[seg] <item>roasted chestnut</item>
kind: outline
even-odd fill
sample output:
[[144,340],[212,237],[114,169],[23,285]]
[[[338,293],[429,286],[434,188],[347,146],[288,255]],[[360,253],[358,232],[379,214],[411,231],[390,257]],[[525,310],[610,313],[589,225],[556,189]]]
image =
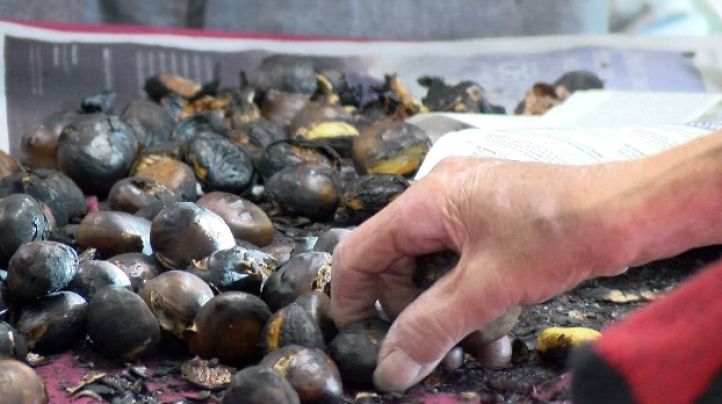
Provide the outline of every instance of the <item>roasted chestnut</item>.
[[357,171],[362,174],[393,174],[403,176],[408,176],[416,172],[429,149],[430,145],[429,139],[422,130],[395,117],[390,117],[378,121],[363,131],[354,141],[352,151],[352,157]]
[[77,293],[86,299],[91,299],[97,291],[107,286],[116,286],[131,289],[131,281],[127,274],[116,265],[110,262],[109,261],[92,260],[80,260],[78,271],[67,288]]
[[262,290],[261,297],[274,312],[288,305],[301,295],[314,290],[325,290],[330,287],[331,263],[332,258],[330,254],[322,252],[307,252],[292,256],[290,260],[269,277]]
[[441,111],[463,113],[495,113],[504,114],[506,110],[502,107],[490,104],[483,88],[478,84],[472,81],[463,81],[453,86],[447,85],[441,77],[435,77],[425,76],[418,79],[419,84],[427,89],[427,95],[422,100],[423,104],[428,107],[430,111]]
[[133,291],[138,291],[145,282],[157,276],[163,269],[159,262],[153,256],[137,252],[131,252],[117,255],[107,259],[107,261],[119,267],[128,277],[131,283],[131,287]]
[[465,354],[463,348],[459,346],[455,346],[445,355],[440,364],[444,367],[448,369],[456,369],[460,368],[463,364],[464,356]]
[[262,343],[266,353],[271,352],[288,345],[297,345],[312,348],[317,348],[323,350],[325,347],[324,338],[319,326],[308,312],[300,305],[292,302],[291,304],[275,312],[264,327]]
[[48,399],[43,381],[32,368],[20,361],[13,359],[0,359],[0,397],[3,403],[44,404],[48,402]]
[[115,211],[98,211],[87,214],[81,223],[77,233],[77,242],[80,247],[87,248],[95,248],[101,256],[106,257],[128,252],[142,252],[146,254],[151,254],[150,234],[151,222],[143,218],[125,212]]
[[594,72],[583,70],[576,70],[572,71],[566,72],[551,85],[555,87],[562,87],[570,94],[580,90],[601,89],[604,87],[604,83]]
[[235,245],[235,240],[231,231],[221,217],[206,209],[189,202],[178,202],[163,209],[153,220],[151,227],[150,241],[157,259],[164,267],[172,269],[181,269],[190,265],[193,260],[199,260],[219,250],[231,248]]
[[73,292],[64,291],[46,296],[40,299],[29,302],[20,309],[16,325],[17,329],[26,337],[28,348],[33,351],[45,354],[62,352],[78,341],[85,337],[86,325],[86,315],[87,303],[84,298]]
[[220,94],[228,94],[230,97],[230,103],[226,109],[225,114],[226,120],[230,128],[237,128],[243,125],[254,122],[261,119],[260,109],[254,101],[255,95],[255,88],[249,84],[245,78],[245,73],[241,72],[241,79],[240,88],[231,90],[221,91]]
[[407,189],[410,185],[408,181],[403,177],[398,175],[384,174],[377,174],[373,175],[367,175],[358,177],[350,183],[346,185],[341,199],[341,203],[345,211],[348,216],[348,220],[353,223],[360,223],[374,215],[386,206]]
[[258,296],[261,291],[261,286],[276,269],[278,264],[275,258],[261,251],[248,249],[240,246],[236,246],[232,248],[217,251],[200,261],[194,261],[186,270],[202,279],[220,291],[237,291],[246,292]]
[[261,106],[261,112],[263,116],[270,121],[284,128],[288,128],[297,114],[310,99],[310,94],[302,93],[293,93],[271,89],[265,93]]
[[227,132],[227,127],[223,119],[215,114],[205,112],[201,112],[188,117],[177,123],[172,133],[172,141],[182,145],[184,145],[200,134],[205,133],[212,133],[223,134]]
[[124,121],[132,128],[140,147],[143,148],[159,143],[167,142],[171,140],[171,135],[175,125],[173,119],[167,111],[156,103],[144,100],[133,100],[127,106],[121,115],[121,119]]
[[293,302],[304,308],[311,316],[314,322],[318,325],[324,336],[324,340],[330,342],[336,335],[338,331],[335,325],[331,314],[330,305],[330,298],[320,290],[314,290],[301,295]]
[[224,192],[209,192],[197,200],[197,205],[213,212],[220,216],[227,224],[236,239],[240,239],[261,247],[268,245],[272,239],[274,228],[273,224],[264,211],[255,204],[236,195]]
[[361,388],[373,388],[373,373],[376,367],[378,354],[380,347],[389,327],[388,323],[376,318],[354,323],[339,332],[330,345],[330,355],[339,368],[342,379],[346,385]]
[[95,113],[79,116],[64,128],[58,140],[57,161],[61,171],[74,180],[86,193],[104,195],[116,180],[123,178],[127,175],[136,153],[138,144],[132,129],[116,116],[107,115],[102,113]]
[[257,297],[243,292],[224,292],[212,298],[199,311],[192,325],[186,331],[185,338],[188,342],[191,352],[203,358],[218,358],[222,363],[234,366],[245,366],[260,359],[260,353],[259,346],[264,325],[270,317],[271,313],[267,305]]
[[10,258],[22,244],[33,241],[46,239],[49,231],[49,220],[39,202],[34,198],[26,194],[15,194],[0,199],[0,228],[4,229],[0,233],[0,267],[6,267]]
[[75,251],[67,245],[51,241],[33,241],[19,247],[10,260],[8,268],[7,289],[12,296],[23,299],[34,299],[60,290],[66,287],[77,273],[78,267],[78,257]]
[[69,124],[75,120],[78,115],[75,112],[67,110],[51,115],[36,123],[23,134],[21,140],[20,160],[23,165],[32,168],[43,168],[58,169],[57,158],[57,150],[58,140],[63,129]]
[[21,169],[19,164],[16,159],[8,154],[1,150],[0,151],[0,178],[3,178],[11,174],[19,172]]
[[178,202],[179,198],[174,193],[164,186],[159,184],[151,178],[142,176],[133,176],[117,181],[110,190],[107,199],[110,209],[123,212],[134,213],[143,208],[155,202],[168,203]]
[[0,321],[0,359],[7,357],[12,357],[20,360],[24,360],[28,352],[27,342],[25,336],[12,327],[11,325],[3,321]]
[[207,284],[200,278],[190,273],[177,270],[171,270],[147,281],[140,289],[138,293],[158,319],[161,329],[169,332],[182,340],[184,330],[192,323],[201,307],[213,297],[213,292]]
[[184,161],[193,167],[196,176],[206,191],[218,190],[239,194],[248,189],[252,184],[254,176],[254,170],[252,161],[246,154],[224,137],[220,135],[207,132],[198,135],[186,145],[183,153]]
[[289,213],[318,220],[326,219],[333,215],[338,205],[339,199],[340,186],[337,172],[329,168],[306,165],[294,166],[275,173],[266,183],[266,192],[268,197],[276,206]]
[[310,101],[300,110],[291,123],[288,136],[292,139],[298,139],[326,144],[332,147],[343,155],[349,155],[353,139],[359,135],[359,131],[353,124],[353,117],[339,104],[323,101]]
[[317,87],[317,79],[313,61],[310,57],[296,55],[278,54],[269,56],[263,59],[259,67],[253,80],[253,84],[262,91],[266,91],[270,89],[274,89],[291,93],[296,93],[311,94],[315,92]]
[[263,154],[267,147],[273,144],[287,139],[286,131],[278,125],[264,118],[258,120],[240,125],[232,129],[227,135],[230,141],[237,146],[253,160],[254,167],[258,167]]
[[299,396],[290,384],[285,379],[270,368],[258,366],[250,366],[238,372],[232,377],[231,382],[225,391],[221,402],[225,404],[245,403],[250,404],[264,404],[268,403],[287,404],[299,404]]
[[338,368],[332,360],[321,350],[294,345],[288,345],[266,355],[258,365],[271,368],[287,380],[298,394],[302,403],[339,403],[344,390]]
[[314,246],[313,251],[324,252],[332,254],[335,248],[341,240],[351,234],[352,230],[343,228],[332,228],[325,231],[319,235],[315,245]]
[[124,288],[109,286],[98,291],[91,300],[87,309],[87,330],[95,349],[108,356],[126,361],[132,361],[140,357],[148,357],[156,352],[160,338],[160,329],[158,321],[141,297],[134,293]]
[[99,93],[90,95],[83,98],[81,102],[81,111],[85,113],[92,113],[97,112],[110,113],[114,107],[116,96],[116,92],[112,90],[107,90]]
[[334,154],[333,150],[303,142],[293,141],[280,141],[267,146],[256,162],[256,167],[264,180],[268,180],[272,175],[284,169],[301,165],[306,165],[336,169],[339,167],[338,156]]
[[149,154],[143,156],[136,160],[131,169],[131,174],[135,176],[142,176],[150,178],[170,190],[183,201],[195,201],[197,198],[197,184],[195,174],[192,168],[186,164],[167,155],[159,154]]

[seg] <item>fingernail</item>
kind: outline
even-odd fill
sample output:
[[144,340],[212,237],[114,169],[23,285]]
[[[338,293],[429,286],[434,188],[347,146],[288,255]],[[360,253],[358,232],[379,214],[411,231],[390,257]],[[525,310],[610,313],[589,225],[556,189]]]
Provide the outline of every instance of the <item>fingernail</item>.
[[381,358],[373,375],[375,387],[382,391],[392,392],[405,390],[413,385],[426,375],[424,372],[426,367],[411,359],[406,352],[398,348],[390,352],[382,358]]

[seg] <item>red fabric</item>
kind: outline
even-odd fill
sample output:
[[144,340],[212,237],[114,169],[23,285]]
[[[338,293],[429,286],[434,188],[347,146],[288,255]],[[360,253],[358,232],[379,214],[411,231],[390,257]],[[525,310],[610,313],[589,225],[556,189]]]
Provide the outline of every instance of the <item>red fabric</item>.
[[641,404],[676,403],[691,403],[703,393],[722,367],[722,262],[718,262],[693,277],[668,296],[630,315],[627,319],[604,330],[603,337],[596,342],[596,350],[627,382],[636,400]]

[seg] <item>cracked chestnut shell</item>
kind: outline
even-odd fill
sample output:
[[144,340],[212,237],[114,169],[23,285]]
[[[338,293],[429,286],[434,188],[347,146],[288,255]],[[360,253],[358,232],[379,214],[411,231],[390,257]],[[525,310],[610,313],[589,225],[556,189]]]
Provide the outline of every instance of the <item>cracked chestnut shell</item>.
[[155,277],[162,272],[163,268],[160,263],[156,260],[154,256],[136,252],[130,252],[116,255],[107,259],[107,261],[115,265],[123,271],[130,280],[132,291],[138,291],[145,282]]
[[26,303],[20,310],[16,325],[17,329],[26,337],[28,348],[33,351],[43,354],[59,353],[69,348],[78,341],[85,337],[86,327],[86,315],[87,303],[85,299],[74,292],[63,291]]
[[51,223],[43,210],[43,208],[37,200],[31,196],[26,194],[14,194],[0,199],[0,228],[4,230],[0,232],[0,267],[6,267],[11,257],[22,244],[47,238],[50,228]]
[[67,288],[77,293],[86,299],[91,299],[97,291],[107,286],[116,286],[131,289],[131,282],[127,274],[116,265],[108,261],[96,260],[80,260],[78,271]]
[[3,321],[0,321],[0,358],[9,357],[13,357],[20,360],[24,360],[28,352],[27,342],[25,336],[14,328],[9,324]]
[[346,185],[341,198],[341,203],[351,222],[356,223],[360,223],[377,213],[390,203],[410,186],[409,182],[403,177],[398,175],[383,174],[359,176]]
[[338,175],[336,171],[328,168],[304,165],[290,167],[274,174],[266,183],[266,193],[270,200],[278,207],[288,213],[313,219],[322,220],[331,217],[335,212],[339,202],[340,185]]
[[354,323],[339,332],[331,343],[329,352],[331,357],[338,366],[342,379],[349,386],[360,388],[373,388],[373,373],[376,368],[378,353],[383,340],[389,328],[389,324],[379,319],[374,318]]
[[430,140],[422,130],[401,120],[391,117],[379,120],[363,131],[354,141],[352,149],[352,157],[357,171],[362,174],[393,174],[403,176],[408,176],[415,173],[429,150]]
[[272,369],[287,380],[298,394],[302,403],[340,403],[343,392],[343,387],[339,371],[335,363],[321,350],[294,345],[287,345],[265,356],[258,365]]
[[22,299],[34,299],[60,290],[66,287],[77,273],[78,267],[78,257],[76,252],[67,245],[51,241],[34,241],[20,246],[10,260],[8,268],[7,289],[12,296]]
[[176,270],[171,270],[147,281],[140,289],[138,293],[143,299],[159,321],[161,329],[166,330],[182,340],[184,330],[191,325],[201,307],[213,297],[213,292],[208,285],[200,278],[188,272]]
[[232,248],[217,251],[202,260],[193,262],[186,270],[202,279],[220,291],[237,291],[249,293],[257,296],[260,295],[262,285],[277,268],[278,263],[274,257],[259,250],[252,250],[237,245]]
[[81,115],[64,128],[58,140],[57,160],[60,170],[74,180],[86,194],[106,194],[114,182],[126,176],[134,159],[138,146],[133,130],[118,117],[99,113]]
[[133,176],[117,181],[110,190],[107,199],[110,209],[130,213],[132,214],[145,207],[155,202],[166,203],[178,202],[179,198],[170,190],[164,186],[158,183],[152,178],[141,176]]
[[140,156],[134,163],[130,173],[134,176],[141,176],[150,178],[159,184],[167,188],[182,201],[194,201],[197,199],[196,180],[195,174],[192,168],[183,162],[167,155],[159,153],[152,153]]
[[243,292],[224,292],[212,298],[199,311],[192,325],[187,330],[184,336],[192,353],[206,359],[217,358],[223,363],[233,366],[245,366],[260,359],[261,350],[257,348],[261,341],[262,331],[265,324],[272,314],[267,305],[257,297]]
[[132,129],[138,142],[140,148],[145,148],[156,144],[170,141],[172,132],[175,126],[173,119],[167,111],[156,103],[145,100],[132,100],[122,112],[121,117]]
[[93,347],[105,355],[127,361],[132,361],[141,357],[148,357],[156,352],[160,338],[160,329],[158,321],[141,297],[134,293],[124,288],[109,286],[98,291],[91,300],[87,309],[87,331],[93,343]]
[[32,368],[24,363],[14,359],[0,359],[0,398],[6,403],[41,404],[46,404],[48,400],[43,380],[38,375]]
[[259,207],[253,203],[236,195],[225,192],[210,192],[198,199],[197,204],[201,207],[205,208],[219,215],[226,223],[229,227],[235,238],[249,242],[257,246],[262,247],[270,244],[273,234],[274,228],[273,224],[265,212]]
[[72,111],[66,110],[46,117],[33,125],[22,135],[21,141],[20,160],[22,164],[30,168],[41,168],[58,169],[57,158],[57,152],[58,140],[63,129],[77,118],[78,114]]
[[296,404],[300,403],[298,395],[291,385],[281,376],[273,370],[266,367],[256,366],[250,366],[236,373],[232,378],[230,383],[225,391],[221,402],[225,404],[245,403],[250,404],[264,404],[268,403],[287,404]]
[[252,161],[246,154],[226,138],[217,134],[207,132],[198,135],[186,144],[183,155],[184,161],[192,167],[197,178],[205,191],[224,191],[239,194],[247,190],[252,184],[254,177],[254,170]]
[[293,303],[275,312],[264,326],[262,344],[266,353],[271,352],[288,345],[297,345],[312,348],[325,349],[325,345],[323,335],[319,326],[310,314],[301,305]]
[[236,244],[232,232],[220,216],[191,202],[179,202],[163,208],[154,219],[151,226],[150,240],[155,256],[164,267],[171,269],[181,269],[189,266],[193,260],[199,260],[219,250],[231,248]]
[[281,309],[291,303],[302,294],[315,290],[324,291],[330,287],[331,265],[332,258],[330,254],[323,252],[307,252],[294,255],[288,261],[269,277],[262,290],[261,297],[269,306],[274,311]]
[[145,219],[126,212],[112,211],[98,211],[87,214],[81,223],[77,233],[76,240],[79,246],[83,248],[95,248],[100,255],[106,257],[129,252],[142,252],[146,254],[152,253],[150,237],[151,222]]

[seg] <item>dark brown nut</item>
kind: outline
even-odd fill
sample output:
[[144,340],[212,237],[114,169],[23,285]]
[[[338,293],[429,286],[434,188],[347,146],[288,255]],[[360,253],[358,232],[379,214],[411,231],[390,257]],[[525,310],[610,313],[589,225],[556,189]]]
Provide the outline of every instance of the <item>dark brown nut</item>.
[[171,141],[171,135],[175,125],[173,119],[167,111],[156,103],[145,100],[133,100],[127,106],[121,114],[121,118],[133,129],[140,148],[145,148],[160,143]]
[[63,291],[27,303],[20,309],[16,327],[27,339],[28,348],[34,352],[45,354],[59,353],[69,348],[74,344],[84,338],[86,334],[86,315],[87,303],[84,298],[73,292]]
[[316,91],[317,85],[317,79],[313,60],[307,56],[278,54],[269,56],[263,59],[260,64],[253,79],[253,85],[262,91],[266,91],[272,89],[294,93],[301,93],[310,95]]
[[268,180],[272,175],[285,169],[301,165],[305,165],[335,169],[339,169],[339,158],[332,150],[307,143],[294,141],[280,141],[267,146],[263,151],[256,163],[257,170],[264,180]]
[[94,260],[81,260],[79,264],[79,268],[77,273],[69,285],[68,289],[77,293],[87,300],[91,299],[97,291],[107,286],[116,286],[131,289],[131,281],[127,274],[116,265],[108,261]]
[[151,222],[145,219],[125,212],[113,211],[98,211],[89,213],[80,224],[77,235],[77,244],[83,248],[95,248],[101,256],[106,257],[128,252],[141,252],[147,254],[152,253],[150,235]]
[[422,100],[423,104],[431,111],[441,111],[463,113],[494,113],[505,114],[504,107],[493,105],[488,101],[485,91],[480,85],[472,81],[463,81],[453,86],[446,85],[443,79],[439,77],[424,76],[418,79],[419,84],[427,89],[427,95]]
[[330,254],[322,252],[306,252],[294,256],[269,277],[262,290],[261,297],[274,312],[290,304],[302,294],[315,290],[325,291],[330,288],[331,264],[332,258]]
[[338,368],[332,360],[321,350],[294,345],[289,345],[281,348],[265,356],[258,365],[271,368],[287,380],[298,394],[302,403],[339,403],[344,390]]
[[157,350],[160,339],[160,329],[158,321],[140,296],[124,288],[109,286],[98,291],[89,303],[87,310],[87,331],[93,343],[93,347],[105,355],[127,361],[132,361],[141,357],[148,357],[154,354]]
[[182,340],[184,330],[191,325],[201,307],[213,297],[213,292],[207,284],[200,278],[190,273],[176,270],[171,270],[147,281],[141,288],[138,293],[158,319],[161,329],[171,333]]
[[497,339],[482,344],[474,343],[472,344],[468,342],[468,337],[463,342],[464,351],[468,353],[479,361],[482,366],[493,369],[505,368],[511,366],[512,350],[511,340],[507,334]]
[[220,120],[224,120],[226,114],[231,102],[231,94],[228,92],[224,92],[216,95],[217,96],[205,95],[191,100],[182,107],[180,117],[183,118],[187,118],[197,114],[208,114],[216,116]]
[[319,327],[323,334],[325,341],[329,342],[337,335],[338,331],[333,320],[330,309],[330,298],[320,290],[312,290],[314,291],[307,292],[298,297],[294,302],[302,307],[310,314],[312,319]]
[[168,73],[162,73],[147,79],[144,88],[149,97],[153,100],[157,102],[171,94],[175,94],[184,98],[189,99],[198,95],[202,89],[201,85],[181,76]]
[[4,197],[12,194],[25,193],[32,196],[49,207],[55,220],[59,226],[64,226],[70,221],[83,217],[87,212],[85,197],[80,189],[73,180],[59,171],[48,169],[38,169],[9,175],[0,180],[0,197]]
[[393,174],[403,176],[408,176],[415,173],[429,150],[430,141],[422,130],[401,120],[392,117],[380,120],[363,131],[359,137],[355,138],[352,150],[352,157],[357,171],[362,174]]
[[208,301],[199,311],[192,325],[186,330],[185,338],[192,353],[206,359],[217,358],[223,363],[233,366],[245,366],[260,359],[261,350],[258,349],[261,339],[263,327],[270,317],[271,313],[267,305],[257,297],[243,292],[224,292]]
[[332,147],[341,154],[346,156],[350,155],[351,146],[355,137],[359,136],[359,131],[354,125],[354,118],[340,105],[323,100],[321,101],[310,101],[300,110],[291,123],[288,134],[290,138],[325,144]]
[[572,71],[566,72],[552,84],[555,88],[562,87],[570,94],[580,90],[601,89],[604,87],[604,83],[594,72],[583,70],[576,70]]
[[477,346],[483,345],[499,339],[508,334],[516,324],[520,315],[522,310],[520,306],[516,306],[509,309],[503,314],[475,332],[466,337],[463,344],[465,349],[470,350],[475,350]]
[[151,178],[159,184],[167,188],[183,201],[195,201],[197,198],[197,184],[195,174],[192,168],[183,162],[163,154],[148,154],[140,157],[135,161],[131,170],[131,175]]
[[51,241],[33,241],[19,247],[11,259],[8,267],[7,290],[12,296],[22,299],[34,299],[60,290],[66,287],[77,273],[78,267],[78,257],[75,251],[67,245]]
[[219,215],[226,223],[229,227],[235,238],[249,242],[257,246],[262,247],[270,244],[273,235],[274,227],[272,222],[263,210],[253,203],[234,194],[223,192],[210,192],[201,197],[196,203],[201,207],[205,208]]
[[116,180],[126,177],[136,154],[138,144],[132,129],[116,116],[112,116],[101,113],[80,116],[64,128],[59,138],[58,143],[57,161],[61,171],[71,178],[88,194],[94,194],[105,195]]
[[192,167],[197,178],[207,192],[217,190],[239,194],[245,191],[252,185],[254,177],[254,170],[252,161],[245,153],[223,136],[212,133],[203,133],[198,135],[185,146],[183,155],[184,161]]
[[206,209],[189,202],[178,202],[163,209],[154,219],[151,226],[150,241],[157,260],[165,267],[171,269],[182,269],[190,266],[193,260],[201,260],[216,251],[231,248],[236,244],[232,232],[221,217]]
[[90,95],[83,98],[81,102],[81,111],[85,113],[92,113],[97,112],[110,113],[114,107],[116,96],[116,92],[112,90],[107,90],[99,93]]
[[205,133],[213,133],[222,134],[228,131],[227,126],[223,118],[209,111],[194,114],[184,119],[177,123],[173,130],[171,138],[172,142],[182,145],[186,144],[198,135]]
[[22,169],[16,159],[8,154],[1,150],[0,151],[0,178],[3,178],[11,174],[19,172]]
[[286,92],[272,89],[265,93],[261,106],[261,114],[267,119],[283,128],[288,128],[297,114],[310,99],[310,94]]
[[333,215],[339,203],[340,184],[337,172],[329,168],[302,165],[285,169],[273,175],[266,183],[266,192],[268,197],[276,206],[289,213],[318,220],[327,219]]
[[237,291],[249,293],[258,296],[261,292],[261,287],[278,266],[276,259],[270,255],[258,250],[253,250],[238,246],[231,248],[217,251],[200,261],[195,261],[186,270],[202,279],[215,288],[221,291]]
[[273,144],[287,139],[287,133],[282,127],[264,118],[235,127],[227,135],[230,141],[246,153],[252,159],[255,168],[259,166],[259,162],[264,151]]
[[168,204],[179,201],[179,198],[170,190],[157,182],[151,178],[142,176],[133,176],[117,181],[110,190],[107,199],[110,209],[134,214],[140,209],[156,202],[164,203]]
[[373,388],[373,373],[376,367],[378,354],[380,347],[389,327],[388,323],[378,319],[371,319],[354,323],[339,332],[330,345],[330,355],[339,368],[341,376],[347,386],[359,388]]
[[163,268],[160,263],[156,260],[154,256],[141,253],[136,253],[131,252],[116,255],[107,259],[107,261],[119,267],[128,277],[131,283],[131,290],[138,291],[145,282],[155,277],[162,272]]
[[230,97],[231,101],[225,111],[225,116],[228,126],[233,129],[251,123],[258,121],[261,117],[261,113],[259,107],[254,101],[256,94],[255,88],[249,84],[245,78],[245,73],[241,72],[241,79],[240,88],[231,90],[226,92]]
[[231,382],[225,391],[221,402],[225,404],[245,403],[250,404],[264,404],[268,403],[289,404],[296,404],[300,403],[298,395],[291,385],[283,377],[279,375],[273,370],[266,367],[256,366],[250,366],[238,372],[232,377]]
[[320,234],[313,249],[314,251],[325,252],[331,254],[335,248],[341,240],[351,234],[352,230],[343,228],[332,228]]
[[570,94],[565,87],[557,87],[544,83],[535,83],[527,92],[524,100],[519,103],[515,110],[515,114],[528,115],[542,115],[552,108],[562,103]]
[[22,136],[21,142],[20,159],[23,165],[32,168],[41,168],[58,169],[57,158],[57,150],[58,140],[63,129],[75,119],[79,115],[72,111],[64,111],[51,115],[36,123],[26,132]]
[[0,232],[0,267],[6,267],[11,257],[22,244],[33,241],[42,240],[47,237],[50,230],[49,221],[42,207],[36,199],[26,194],[16,194],[0,199],[0,228],[4,230]]
[[390,203],[410,186],[409,182],[402,176],[386,174],[376,174],[374,175],[367,175],[358,177],[350,183],[346,185],[344,192],[341,198],[341,203],[351,222],[354,223],[360,223],[377,213]]
[[0,321],[0,359],[13,357],[20,360],[24,360],[28,352],[28,348],[26,338],[9,324],[3,321]]
[[48,400],[43,381],[31,367],[15,359],[0,359],[0,396],[4,402],[9,403],[38,404],[46,404]]
[[271,318],[267,322],[263,331],[262,343],[266,353],[274,351],[284,346],[291,345],[297,345],[312,348],[325,349],[324,338],[319,326],[308,312],[301,306],[295,303],[291,304],[275,312]]
[[464,352],[462,347],[456,346],[449,351],[444,357],[441,362],[441,365],[448,369],[457,369],[461,367],[463,363],[464,357]]

